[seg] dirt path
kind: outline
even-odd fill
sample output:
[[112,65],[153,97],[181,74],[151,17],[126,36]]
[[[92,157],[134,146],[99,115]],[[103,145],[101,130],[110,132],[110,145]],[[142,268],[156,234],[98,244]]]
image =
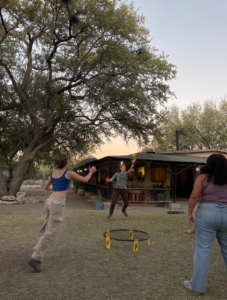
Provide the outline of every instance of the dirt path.
[[[79,196],[76,193],[75,195],[73,190],[69,190],[67,195],[66,206],[66,211],[96,211],[94,204],[87,202],[84,198]],[[32,204],[28,204],[14,205],[0,205],[0,213],[24,213],[41,212],[43,211],[44,203],[40,203]],[[151,211],[149,210],[156,211],[167,211],[170,209],[167,207],[161,208],[154,205],[148,206],[136,206],[134,207],[130,206],[126,209],[129,211]],[[43,196],[50,195],[52,191],[47,191],[43,189],[29,188],[22,188],[20,191],[32,196]],[[181,211],[186,211],[188,203],[186,202],[177,202],[181,204]],[[122,207],[117,207],[120,208]]]
[[[73,190],[69,190],[67,195],[66,206],[66,211],[94,211],[95,209],[94,204],[90,203],[86,201],[81,197],[77,196],[79,195],[74,194]],[[0,213],[24,213],[41,212],[43,211],[44,203],[38,203],[34,204],[28,203],[29,204],[11,205],[0,205]],[[41,196],[50,195],[52,191],[47,191],[42,189],[22,188],[20,191],[32,196]]]

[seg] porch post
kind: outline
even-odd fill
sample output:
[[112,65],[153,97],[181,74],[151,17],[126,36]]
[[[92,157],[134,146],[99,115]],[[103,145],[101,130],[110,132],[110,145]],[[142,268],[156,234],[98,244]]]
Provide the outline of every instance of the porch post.
[[175,163],[173,163],[172,166],[172,199],[171,199],[174,204],[176,201],[176,183],[175,168]]
[[[110,157],[109,160],[109,173],[108,171],[109,175],[109,178],[113,177],[112,176],[113,162],[113,158]],[[109,183],[108,186],[108,200],[112,199],[111,198],[112,188],[112,183]]]

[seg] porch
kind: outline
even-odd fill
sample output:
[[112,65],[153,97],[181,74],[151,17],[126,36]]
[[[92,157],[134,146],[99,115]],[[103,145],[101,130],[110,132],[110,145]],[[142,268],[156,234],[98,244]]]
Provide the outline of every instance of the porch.
[[[164,201],[168,202],[176,202],[177,198],[184,199],[188,199],[193,187],[193,183],[197,175],[196,168],[206,163],[206,158],[202,157],[158,154],[151,152],[153,153],[136,153],[136,158],[137,160],[134,168],[129,175],[127,183],[127,188],[130,202],[133,204],[153,204],[153,202],[157,200],[154,196],[154,191],[158,191],[159,194],[169,194]],[[90,167],[96,166],[97,172],[93,175],[88,184],[85,185],[85,191],[89,192],[96,195],[100,193],[104,201],[110,201],[112,192],[115,185],[115,182],[106,184],[105,179],[107,177],[112,178],[114,174],[118,171],[121,163],[125,164],[127,169],[129,169],[131,165],[131,155],[126,156],[113,156],[105,157],[99,160],[95,159],[87,161],[86,160],[77,165],[74,170],[83,176],[87,174]]]

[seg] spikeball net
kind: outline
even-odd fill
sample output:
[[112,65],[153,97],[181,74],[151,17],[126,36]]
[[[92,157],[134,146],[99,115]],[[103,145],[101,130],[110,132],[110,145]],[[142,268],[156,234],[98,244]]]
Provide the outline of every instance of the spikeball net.
[[132,229],[113,229],[115,230],[110,230],[103,233],[103,235],[106,239],[106,248],[109,249],[111,248],[111,240],[119,241],[124,242],[133,242],[133,251],[136,252],[138,251],[139,247],[139,242],[146,241],[147,241],[148,245],[150,245],[150,235],[146,232],[138,230]]

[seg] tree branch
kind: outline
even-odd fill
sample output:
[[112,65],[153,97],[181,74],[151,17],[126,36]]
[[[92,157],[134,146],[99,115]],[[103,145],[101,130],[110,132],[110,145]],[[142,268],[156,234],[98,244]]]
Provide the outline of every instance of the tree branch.
[[8,67],[4,62],[3,59],[0,58],[0,65],[2,65],[5,69],[11,80],[15,90],[16,90],[17,94],[20,95],[19,87],[18,86],[14,78],[12,73]]
[[0,8],[0,16],[4,30],[5,30],[5,35],[9,34],[8,33],[8,31],[5,24],[2,14],[2,8]]
[[22,90],[24,90],[26,87],[31,74],[32,68],[32,53],[31,55],[32,51],[33,41],[28,31],[27,34],[29,38],[29,43],[25,43],[27,44],[27,52],[26,50],[28,60],[27,65],[27,69],[24,76],[23,81],[21,85]]
[[23,175],[22,180],[23,178],[23,181],[27,179],[32,178],[34,175],[34,159],[33,159],[29,161],[28,166],[27,172]]

